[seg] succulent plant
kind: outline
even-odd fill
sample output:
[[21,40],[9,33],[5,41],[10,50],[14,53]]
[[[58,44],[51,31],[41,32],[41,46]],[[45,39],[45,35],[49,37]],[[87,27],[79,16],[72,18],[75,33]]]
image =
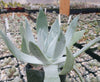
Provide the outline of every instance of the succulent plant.
[[[100,41],[100,37],[97,38],[91,41],[87,44],[79,51],[78,51],[74,54],[72,54],[71,49],[70,51],[71,46],[75,43],[83,36],[85,30],[76,32],[75,33],[77,25],[79,16],[78,16],[72,20],[72,21],[68,28],[64,36],[64,34],[60,28],[60,26],[58,20],[58,18],[51,27],[51,29],[49,33],[48,30],[48,26],[46,16],[42,10],[41,8],[40,11],[39,15],[37,19],[37,41],[35,41],[34,37],[30,28],[30,26],[26,19],[26,28],[22,27],[24,26],[22,24],[20,30],[22,38],[22,42],[21,51],[13,45],[9,38],[0,31],[0,34],[5,42],[9,49],[15,57],[22,61],[33,64],[38,65],[43,65],[43,67],[45,74],[44,82],[60,82],[59,74],[60,75],[65,75],[71,71],[73,68],[75,71],[79,76],[82,82],[83,82],[82,76],[81,75],[74,63],[75,58],[77,57],[83,52],[95,43],[99,41]],[[57,70],[62,67],[64,68],[61,70]],[[64,53],[66,56],[67,57],[63,57]]]
[[97,22],[100,29],[100,20],[97,20]]
[[17,3],[17,7],[21,7],[23,6],[19,3]]
[[98,75],[95,77],[91,77],[87,76],[85,79],[85,82],[100,82],[100,79]]
[[10,58],[6,58],[5,57],[4,62],[6,65],[10,63],[11,62],[11,58],[9,57]]
[[14,5],[17,6],[17,2],[15,0]]
[[22,79],[20,77],[16,77],[13,81],[12,79],[12,82],[22,82]]
[[5,5],[8,6],[6,4],[8,3],[6,3],[2,0],[0,2],[0,3],[2,7],[5,7]]
[[2,4],[6,3],[2,0],[0,2]]
[[11,78],[13,75],[16,76],[19,74],[15,67],[13,65],[13,67],[5,70],[6,73],[9,78]]
[[6,2],[4,5],[4,8],[8,8],[8,4]]
[[100,20],[97,20],[98,26],[96,29],[97,36],[99,36],[100,34]]
[[9,5],[11,8],[13,4],[10,2],[9,1]]
[[16,4],[14,4],[10,2],[9,1],[9,6],[15,8],[16,6]]

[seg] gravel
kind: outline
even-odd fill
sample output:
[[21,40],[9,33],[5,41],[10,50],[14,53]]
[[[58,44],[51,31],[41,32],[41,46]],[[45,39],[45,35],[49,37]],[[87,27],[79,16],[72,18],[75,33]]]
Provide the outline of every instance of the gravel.
[[[26,63],[21,62],[14,58],[8,50],[3,41],[3,40],[0,39],[0,82],[7,82],[27,82],[26,74],[25,71],[25,67]],[[96,81],[93,80],[97,78],[98,82],[100,81],[100,79],[98,78],[100,75],[100,62],[99,62],[95,59],[92,58],[92,57],[85,53],[82,53],[80,57],[76,58],[76,64],[83,77],[85,81],[92,79],[92,81],[90,82],[96,82]],[[31,24],[31,28],[34,33],[32,34],[36,37],[34,38],[37,39],[36,36],[36,30],[32,28],[36,28],[36,21],[34,22],[24,13],[16,13],[15,19],[11,19],[11,13],[9,14],[5,14],[1,15],[0,16],[2,19],[1,21],[0,19],[0,25],[3,29],[4,22],[3,22],[5,17],[8,15],[10,29],[6,31],[9,33],[13,33],[11,35],[13,43],[19,48],[20,48],[21,42],[20,32],[19,31],[21,21],[22,23],[25,19],[25,16],[28,19],[30,24]],[[79,25],[77,29],[78,30],[82,30],[82,29],[86,30],[86,31],[83,37],[78,43],[88,43],[88,42],[96,37],[97,37],[97,33],[96,28],[94,27],[98,27],[98,25],[96,21],[100,19],[100,14],[92,13],[94,14],[84,14],[80,15]],[[67,78],[68,82],[80,82],[79,78],[76,73],[72,70],[67,76]],[[58,14],[55,12],[51,13],[47,13],[48,23],[50,27],[51,25],[57,17]],[[61,16],[61,19],[63,23],[61,29],[65,31],[66,31],[68,25],[65,23],[68,21],[68,17],[66,16]],[[34,18],[35,21],[38,13],[39,12],[29,15]],[[72,48],[74,54],[77,50],[81,50],[74,47]],[[100,56],[100,50],[98,49],[99,50],[95,50],[95,53]],[[92,47],[98,47],[99,43]],[[22,17],[21,18],[17,16],[18,14]],[[100,32],[98,35],[99,36],[100,36]],[[75,16],[74,14],[73,19]],[[25,23],[24,24],[25,26]]]

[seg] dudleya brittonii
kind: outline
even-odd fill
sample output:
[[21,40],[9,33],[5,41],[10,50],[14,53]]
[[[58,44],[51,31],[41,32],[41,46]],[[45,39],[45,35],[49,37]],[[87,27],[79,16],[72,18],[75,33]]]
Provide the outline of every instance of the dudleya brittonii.
[[[95,43],[99,41],[100,41],[100,37],[97,38],[91,41],[87,44],[79,51],[72,55],[70,48],[73,44],[77,42],[83,35],[84,34],[84,30],[82,31],[75,32],[76,29],[79,16],[78,16],[72,20],[72,21],[68,28],[64,36],[64,34],[60,29],[58,18],[51,27],[51,29],[49,33],[48,32],[48,26],[46,17],[44,13],[41,8],[37,21],[37,43],[35,40],[29,25],[27,21],[26,22],[26,28],[23,28],[23,26],[21,26],[21,29],[20,29],[22,37],[22,52],[14,46],[7,36],[5,35],[0,31],[0,34],[5,42],[9,49],[15,57],[22,61],[33,64],[42,65],[45,73],[45,77],[44,82],[60,82],[59,74],[60,75],[64,75],[71,71],[73,69],[75,69],[77,73],[78,73],[81,80],[82,81],[83,81],[81,76],[80,75],[80,74],[76,68],[74,64],[74,59],[91,46]],[[61,65],[60,67],[63,67],[63,69],[59,71],[58,72],[59,66],[60,65]],[[63,57],[64,54],[66,54],[66,57]]]

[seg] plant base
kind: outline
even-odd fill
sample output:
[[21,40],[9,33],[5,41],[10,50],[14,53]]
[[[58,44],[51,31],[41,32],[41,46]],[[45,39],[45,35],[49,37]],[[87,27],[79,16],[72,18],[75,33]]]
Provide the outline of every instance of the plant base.
[[[33,70],[31,65],[29,64],[27,64],[26,67],[26,72],[27,78],[27,82],[43,82],[44,80],[44,73],[43,69],[39,70]],[[65,82],[66,76],[67,75],[61,75],[59,76],[61,81],[61,82]]]

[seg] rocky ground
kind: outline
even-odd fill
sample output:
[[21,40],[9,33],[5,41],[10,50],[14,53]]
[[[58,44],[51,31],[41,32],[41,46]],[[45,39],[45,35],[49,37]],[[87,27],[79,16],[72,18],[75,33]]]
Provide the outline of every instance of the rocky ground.
[[[21,62],[11,55],[11,54],[4,43],[0,36],[0,82],[27,82],[25,70],[25,67],[26,63]],[[24,27],[25,25],[25,19],[29,19],[28,20],[32,28],[31,28],[36,39],[36,20],[38,12],[29,15],[25,13],[15,13],[15,15],[13,19],[12,13],[6,14],[1,14],[0,17],[0,28],[4,33],[5,31],[5,18],[8,18],[9,25],[9,29],[6,30],[6,32],[8,36],[18,48],[20,48],[21,42],[21,38],[19,30],[21,22],[23,22]],[[85,80],[85,82],[100,82],[100,61],[92,57],[85,53],[82,53],[82,55],[80,57],[76,58],[76,63],[77,67],[81,73]],[[98,13],[92,13],[88,14],[80,14],[79,24],[77,28],[77,30],[84,30],[86,31],[83,37],[78,43],[82,43],[86,44],[87,43],[91,40],[97,37],[98,36],[100,36],[100,27],[98,25],[97,20],[100,20],[100,14]],[[76,73],[72,70],[67,76],[67,82],[80,82],[79,78]],[[48,25],[51,26],[54,21],[58,16],[58,14],[54,11],[51,13],[46,13],[48,21]],[[67,16],[61,16],[62,24],[62,25],[61,29],[65,32],[67,30],[68,22],[67,24],[68,18]],[[91,47],[92,48],[98,47],[97,48],[94,52],[96,55],[100,56],[100,43],[98,43]],[[72,48],[73,52],[73,53],[79,49],[75,47]],[[73,15],[72,18],[73,18],[77,15]]]

